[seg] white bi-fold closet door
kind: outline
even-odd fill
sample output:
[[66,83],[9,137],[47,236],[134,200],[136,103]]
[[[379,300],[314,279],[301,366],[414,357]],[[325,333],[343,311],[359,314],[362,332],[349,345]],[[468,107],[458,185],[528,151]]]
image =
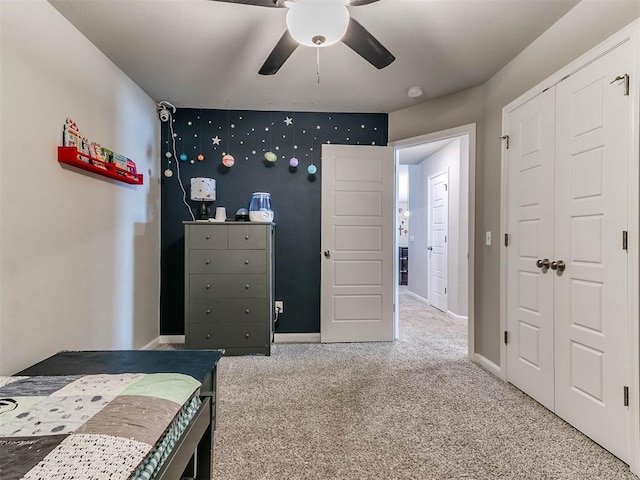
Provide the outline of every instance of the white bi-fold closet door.
[[630,427],[629,410],[624,401],[624,388],[630,384],[627,310],[628,254],[623,243],[628,221],[628,177],[631,151],[631,97],[627,93],[627,75],[633,67],[633,45],[628,41],[606,53],[531,100],[507,114],[506,126],[510,144],[506,154],[508,177],[507,320],[509,339],[507,346],[507,379],[512,383],[623,460],[630,461]]

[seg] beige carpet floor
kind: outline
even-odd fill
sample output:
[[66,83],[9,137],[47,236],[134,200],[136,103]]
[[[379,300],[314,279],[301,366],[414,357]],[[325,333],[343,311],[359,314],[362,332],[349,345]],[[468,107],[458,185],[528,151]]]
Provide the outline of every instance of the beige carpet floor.
[[254,356],[222,358],[219,371],[219,421],[215,439],[214,478],[218,480],[349,479],[572,479],[579,480],[602,479],[618,480],[637,479],[622,462],[512,386],[489,374],[466,358],[466,323],[449,318],[406,295],[400,295],[400,340],[391,343],[275,345],[272,357]]

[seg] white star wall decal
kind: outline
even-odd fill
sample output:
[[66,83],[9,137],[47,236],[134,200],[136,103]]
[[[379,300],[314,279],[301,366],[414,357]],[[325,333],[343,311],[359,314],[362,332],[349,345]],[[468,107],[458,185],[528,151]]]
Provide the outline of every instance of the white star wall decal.
[[284,121],[284,123],[288,126],[292,125],[293,121],[294,120],[290,117],[286,117]]
[[216,136],[212,138],[212,141],[213,145],[220,145],[221,139],[217,136]]

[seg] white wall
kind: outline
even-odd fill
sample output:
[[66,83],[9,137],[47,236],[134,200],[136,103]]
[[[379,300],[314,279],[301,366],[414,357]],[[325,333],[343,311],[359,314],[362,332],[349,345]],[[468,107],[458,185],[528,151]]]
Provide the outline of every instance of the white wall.
[[[500,209],[501,127],[502,107],[636,19],[640,16],[640,0],[583,0],[571,10],[499,72],[481,86],[391,113],[389,117],[389,142],[396,141],[472,123],[477,124],[476,166],[475,279],[474,304],[475,336],[474,340],[475,351],[499,366],[500,360],[499,276],[500,268]],[[493,231],[494,240],[492,246],[485,246],[485,231]]]
[[466,186],[468,182],[468,136],[455,139],[443,148],[416,165],[409,165],[409,209],[411,213],[411,223],[409,247],[409,267],[408,290],[428,300],[429,289],[428,278],[428,252],[427,247],[430,243],[428,232],[429,219],[428,202],[429,194],[428,189],[429,177],[448,169],[449,175],[448,255],[447,268],[448,272],[447,289],[448,310],[456,315],[467,316],[468,276],[468,264],[466,260],[468,249],[468,192]]
[[[0,375],[13,373],[60,350],[103,349],[129,349],[141,347],[158,336],[159,297],[159,130],[154,101],[129,79],[45,0],[0,2],[1,65],[0,216]],[[144,186],[133,186],[65,168],[57,162],[57,146],[61,144],[63,126],[67,117],[74,119],[85,136],[133,159],[144,176]]]
[[409,219],[406,215],[408,208],[408,192],[409,182],[408,177],[409,173],[409,169],[408,165],[398,165],[397,170],[398,211],[396,213],[396,231],[397,243],[399,247],[408,247],[409,223]]

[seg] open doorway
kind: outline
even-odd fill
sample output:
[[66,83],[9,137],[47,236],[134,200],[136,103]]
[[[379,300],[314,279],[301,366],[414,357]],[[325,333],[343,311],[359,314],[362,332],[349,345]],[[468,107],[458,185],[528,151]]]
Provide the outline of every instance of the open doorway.
[[[469,357],[474,357],[473,336],[473,246],[475,215],[474,200],[475,170],[475,123],[393,143],[397,170],[397,186],[396,211],[398,215],[396,242],[398,276],[395,287],[397,304],[400,291],[441,310],[448,316],[468,322]],[[396,310],[396,339],[398,335]]]

